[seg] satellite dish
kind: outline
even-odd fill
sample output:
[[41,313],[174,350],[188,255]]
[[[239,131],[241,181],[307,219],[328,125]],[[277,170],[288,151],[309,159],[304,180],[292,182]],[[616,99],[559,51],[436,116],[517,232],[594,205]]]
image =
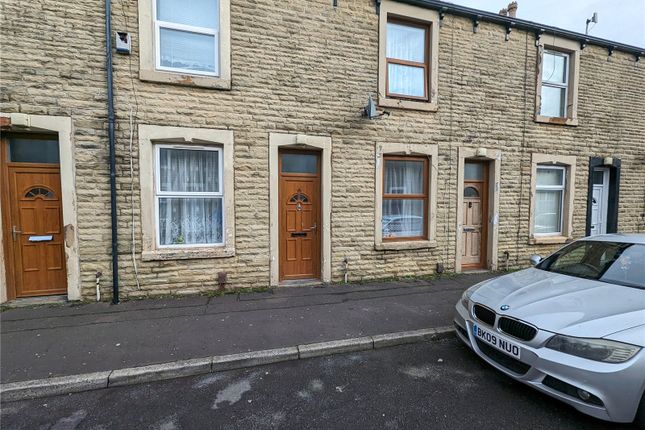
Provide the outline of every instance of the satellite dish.
[[367,105],[364,109],[364,116],[370,119],[372,119],[380,116],[376,109],[376,105],[371,96],[372,95],[368,95],[368,101]]

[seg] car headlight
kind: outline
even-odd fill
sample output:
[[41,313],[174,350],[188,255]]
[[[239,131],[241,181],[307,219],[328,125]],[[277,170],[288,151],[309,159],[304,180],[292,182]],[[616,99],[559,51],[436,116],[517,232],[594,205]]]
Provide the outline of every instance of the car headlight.
[[469,304],[470,298],[473,293],[474,290],[469,288],[462,294],[461,301],[462,305],[467,309],[469,309]]
[[462,295],[461,299],[460,299],[463,306],[467,309],[469,309],[469,302],[472,295],[477,289],[486,283],[491,280],[484,280],[470,287],[466,290],[464,292]]
[[547,342],[546,347],[555,350],[572,355],[592,360],[610,363],[619,363],[627,361],[635,355],[641,348],[637,346],[610,340],[603,339],[579,338],[560,335],[555,335]]

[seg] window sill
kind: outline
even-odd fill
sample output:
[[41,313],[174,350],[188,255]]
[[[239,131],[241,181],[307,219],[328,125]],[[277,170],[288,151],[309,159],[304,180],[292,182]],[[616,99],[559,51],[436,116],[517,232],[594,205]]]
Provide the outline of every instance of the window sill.
[[529,239],[529,244],[533,245],[536,244],[563,244],[572,241],[572,237],[562,236],[534,236]]
[[397,241],[377,243],[375,245],[375,250],[407,250],[428,249],[437,247],[437,242],[434,240],[414,240],[412,241]]
[[218,77],[214,77],[175,73],[163,71],[140,69],[139,74],[140,80],[145,81],[170,84],[177,85],[206,88],[227,90],[231,90],[231,80]]
[[142,261],[160,261],[173,260],[196,259],[221,258],[231,257],[235,255],[235,251],[234,248],[219,247],[211,247],[207,248],[170,249],[159,249],[152,251],[142,251]]
[[534,121],[538,123],[542,123],[558,125],[573,126],[578,126],[578,118],[571,118],[549,117],[540,115],[536,115]]
[[394,108],[423,111],[434,112],[438,111],[438,106],[436,102],[431,102],[417,101],[398,99],[393,98],[379,97],[378,103],[379,107]]

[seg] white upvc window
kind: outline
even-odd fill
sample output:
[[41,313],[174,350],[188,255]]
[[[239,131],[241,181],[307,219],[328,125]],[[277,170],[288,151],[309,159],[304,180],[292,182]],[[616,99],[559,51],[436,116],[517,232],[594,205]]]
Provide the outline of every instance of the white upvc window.
[[537,166],[536,175],[535,213],[534,218],[534,235],[561,235],[563,230],[563,218],[565,201],[566,183],[566,168],[561,166]]
[[570,55],[566,53],[552,50],[545,50],[543,54],[541,100],[540,113],[542,116],[563,118],[567,117],[568,98],[569,86],[569,77]]
[[194,0],[188,3],[180,0],[153,0],[154,31],[155,31],[156,66],[157,70],[211,76],[219,76],[220,60],[219,32],[220,28],[220,0]]
[[221,147],[170,145],[155,145],[155,192],[156,238],[158,248],[181,248],[225,245],[225,232],[223,180],[223,156]]

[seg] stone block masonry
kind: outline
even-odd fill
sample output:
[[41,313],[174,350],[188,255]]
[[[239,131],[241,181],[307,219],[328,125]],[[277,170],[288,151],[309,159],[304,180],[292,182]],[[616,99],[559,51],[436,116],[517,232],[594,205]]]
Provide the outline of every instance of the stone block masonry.
[[[328,0],[231,0],[231,90],[221,90],[139,81],[138,3],[130,0],[113,0],[112,28],[132,34],[132,54],[114,56],[117,149],[119,254],[123,298],[215,291],[218,272],[228,272],[228,288],[269,286],[269,132],[330,136],[332,140],[331,263],[332,282],[343,280],[343,259],[350,261],[350,280],[433,274],[439,262],[449,271],[455,269],[458,151],[459,147],[497,149],[502,151],[499,214],[499,241],[496,258],[501,268],[507,252],[509,268],[527,267],[530,254],[547,254],[561,245],[528,245],[532,152],[576,156],[577,166],[573,218],[573,237],[585,234],[589,156],[610,156],[622,160],[618,226],[622,232],[645,231],[641,213],[645,212],[645,97],[645,68],[631,54],[617,51],[608,59],[607,50],[590,44],[581,54],[577,127],[535,123],[536,48],[534,34],[515,29],[507,42],[504,27],[483,21],[473,34],[472,21],[447,14],[439,31],[438,111],[434,112],[389,109],[391,115],[371,121],[360,116],[368,95],[378,89],[378,19],[373,0],[341,1],[335,9]],[[81,292],[84,299],[94,298],[96,271],[104,273],[101,283],[104,297],[110,296],[110,225],[103,5],[94,1],[4,0],[1,7],[0,32],[3,41],[0,53],[0,112],[65,116],[73,118]],[[234,134],[235,256],[223,258],[146,261],[141,260],[140,197],[137,126],[141,124],[233,130]],[[436,247],[406,250],[374,250],[375,148],[378,142],[438,144],[438,162]],[[131,254],[133,227],[135,234],[135,253],[141,289],[137,289]],[[131,110],[134,124],[132,151],[129,143]],[[135,169],[130,177],[130,158]]]

